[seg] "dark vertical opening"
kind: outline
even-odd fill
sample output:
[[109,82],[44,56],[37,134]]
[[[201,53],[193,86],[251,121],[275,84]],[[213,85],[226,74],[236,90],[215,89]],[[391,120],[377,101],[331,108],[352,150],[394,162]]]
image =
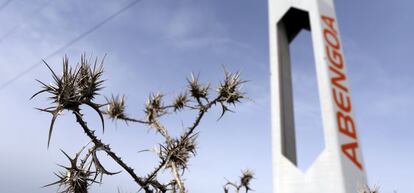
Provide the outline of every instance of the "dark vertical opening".
[[299,168],[305,170],[309,167],[324,148],[324,143],[319,96],[317,82],[315,61],[313,55],[310,21],[308,13],[299,9],[291,8],[278,23],[278,40],[280,72],[280,91],[281,97],[282,151],[283,155]]

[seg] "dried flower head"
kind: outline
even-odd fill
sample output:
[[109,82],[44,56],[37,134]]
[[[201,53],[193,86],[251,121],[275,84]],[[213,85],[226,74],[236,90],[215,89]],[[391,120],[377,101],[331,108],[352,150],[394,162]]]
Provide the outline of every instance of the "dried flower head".
[[222,112],[219,118],[220,120],[224,115],[227,111],[233,112],[228,108],[229,103],[230,104],[235,105],[235,104],[240,102],[240,98],[241,99],[245,98],[245,93],[244,93],[240,91],[242,84],[246,82],[240,79],[240,73],[238,72],[233,74],[228,72],[225,68],[224,70],[225,74],[225,76],[224,80],[217,89],[218,95],[218,100],[217,100],[220,104],[222,108]]
[[238,72],[233,74],[225,70],[225,76],[224,80],[220,85],[217,90],[220,97],[219,100],[221,102],[225,102],[229,104],[234,104],[239,102],[241,101],[239,100],[244,98],[244,93],[240,91],[241,85],[247,81],[240,80],[240,73]]
[[92,61],[87,59],[85,54],[84,53],[81,57],[81,61],[79,65],[79,71],[78,80],[77,82],[79,91],[78,91],[81,98],[81,101],[88,102],[89,102],[94,99],[95,96],[98,95],[98,91],[102,89],[102,85],[104,81],[102,80],[101,79],[103,72],[103,67],[104,57],[101,61],[99,65],[98,64],[98,60],[96,57],[92,68]]
[[359,190],[358,193],[379,193],[379,187],[375,187],[372,189],[367,185],[362,186]]
[[70,165],[69,167],[61,166],[62,167],[67,171],[63,172],[59,172],[58,174],[54,173],[59,179],[59,180],[53,183],[49,184],[43,187],[46,187],[58,184],[60,188],[64,187],[64,190],[60,192],[65,193],[87,193],[89,185],[90,185],[97,182],[92,178],[90,177],[94,174],[85,168],[79,167],[77,162],[79,154],[78,154],[73,158],[69,157],[62,149],[62,153],[70,160]]
[[180,110],[184,108],[185,106],[189,101],[188,96],[187,98],[187,93],[182,93],[180,94],[175,98],[173,103],[174,111]]
[[105,112],[111,119],[115,120],[119,119],[123,119],[127,118],[127,115],[125,113],[125,96],[116,96],[116,98],[113,94],[112,97],[108,99],[107,97],[106,101],[107,99],[107,109]]
[[81,62],[80,66],[74,69],[69,66],[69,62],[66,56],[63,59],[63,71],[61,76],[58,76],[44,60],[44,62],[48,69],[51,71],[54,82],[50,84],[46,84],[38,80],[37,81],[42,85],[42,89],[33,95],[31,99],[40,94],[45,92],[51,95],[49,98],[53,101],[54,106],[42,109],[38,107],[38,110],[50,113],[52,114],[52,118],[49,130],[48,143],[48,148],[49,146],[52,132],[55,121],[60,113],[64,110],[67,110],[75,112],[79,110],[79,106],[84,104],[94,109],[100,117],[103,129],[104,129],[104,121],[103,116],[99,109],[101,106],[92,101],[102,87],[103,80],[101,78],[103,71],[102,64],[98,68],[96,65],[97,61],[92,69],[90,62],[86,61],[84,54],[81,58]]
[[154,123],[157,118],[165,113],[165,109],[163,107],[162,101],[163,95],[160,93],[156,93],[158,94],[154,94],[150,95],[145,106],[145,112],[149,123]]
[[251,170],[247,169],[243,171],[242,172],[242,176],[240,178],[240,182],[242,187],[245,187],[246,191],[249,190],[251,190],[250,185],[250,183],[253,178],[254,174]]
[[188,162],[191,156],[196,154],[196,144],[197,134],[192,135],[187,137],[183,136],[178,139],[173,140],[168,142],[169,143],[165,146],[161,146],[160,157],[163,160],[167,160],[166,168],[170,168],[174,165],[178,168],[182,170],[186,169],[188,165]]
[[254,174],[252,171],[247,169],[247,170],[242,171],[242,176],[240,176],[240,182],[231,182],[227,180],[227,182],[223,187],[225,193],[228,193],[230,189],[230,188],[234,188],[235,192],[239,193],[241,189],[244,188],[246,193],[253,189],[250,188],[250,183],[253,178]]
[[197,99],[198,100],[202,98],[207,99],[209,89],[209,85],[201,85],[198,81],[198,76],[196,76],[192,73],[190,79],[187,79],[187,80],[189,84],[189,89],[191,96]]

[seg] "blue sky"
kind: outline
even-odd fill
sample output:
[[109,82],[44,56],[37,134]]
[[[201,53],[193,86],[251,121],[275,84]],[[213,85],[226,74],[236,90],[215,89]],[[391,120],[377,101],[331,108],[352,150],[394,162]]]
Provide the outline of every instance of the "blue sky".
[[[60,70],[60,60],[65,53],[74,64],[84,52],[98,56],[107,55],[105,66],[106,87],[102,93],[107,96],[113,93],[127,95],[128,112],[132,115],[142,116],[143,105],[149,93],[162,91],[169,99],[185,88],[186,78],[191,72],[200,73],[201,80],[216,85],[222,76],[222,65],[232,71],[241,71],[243,77],[250,82],[243,87],[253,101],[246,101],[218,122],[219,110],[212,110],[200,126],[199,148],[197,156],[190,161],[191,167],[185,176],[190,192],[205,193],[220,192],[225,179],[236,179],[241,169],[250,168],[257,174],[252,186],[259,193],[271,192],[271,156],[268,41],[267,0],[212,0],[206,1],[184,0],[143,0],[143,1],[55,56],[47,60],[56,70]],[[337,0],[336,6],[357,120],[365,163],[370,184],[379,184],[384,192],[414,192],[414,168],[412,115],[414,90],[413,83],[412,50],[414,26],[412,9],[414,2],[410,0],[387,1],[383,0]],[[55,180],[53,173],[60,169],[55,163],[67,164],[59,149],[63,149],[72,154],[88,141],[69,112],[58,118],[49,151],[46,146],[50,116],[37,111],[33,108],[49,105],[45,95],[30,101],[30,96],[40,88],[34,79],[52,81],[47,68],[41,65],[0,91],[0,154],[0,192],[16,193],[27,192],[55,192],[55,187],[43,189],[39,187]],[[0,38],[16,26],[21,26],[0,43],[0,84],[4,83],[116,11],[130,1],[107,1],[53,0],[45,8],[39,9],[49,0],[14,0],[0,10]],[[297,96],[295,109],[299,118],[296,123],[303,133],[301,146],[317,146],[308,150],[299,149],[303,167],[310,164],[323,145],[311,132],[320,126],[313,68],[313,60],[304,41],[298,41],[291,47],[295,53],[294,80]],[[162,138],[142,125],[111,124],[108,120],[106,134],[98,133],[129,163],[139,171],[143,173],[154,166],[154,155],[136,151],[153,147]],[[134,192],[136,185],[123,173],[117,176],[104,178],[104,185],[94,187],[92,192],[115,193],[117,187],[126,192]],[[175,133],[181,132],[181,121],[191,121],[191,115],[186,113],[174,115],[166,121]],[[87,110],[87,118],[90,125],[98,127],[98,117]],[[120,169],[108,159],[104,162],[113,170]],[[301,33],[299,40],[309,38],[309,34]]]

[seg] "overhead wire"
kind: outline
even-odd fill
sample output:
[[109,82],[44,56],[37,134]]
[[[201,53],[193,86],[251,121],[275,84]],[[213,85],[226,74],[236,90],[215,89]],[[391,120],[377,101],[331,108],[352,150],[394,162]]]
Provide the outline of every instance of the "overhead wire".
[[[83,38],[101,27],[110,21],[124,12],[131,8],[135,5],[143,1],[144,0],[134,0],[129,3],[100,22],[90,28],[77,36],[62,46],[51,53],[42,59],[45,60],[49,59],[53,57],[59,53]],[[40,60],[14,76],[10,79],[0,85],[0,91],[2,90],[12,83],[20,78],[33,70],[37,67],[42,64],[42,60]]]

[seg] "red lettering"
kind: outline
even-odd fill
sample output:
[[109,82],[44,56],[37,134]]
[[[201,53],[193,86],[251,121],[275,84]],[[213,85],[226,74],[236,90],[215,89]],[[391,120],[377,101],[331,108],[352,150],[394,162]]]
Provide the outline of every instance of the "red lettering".
[[337,114],[337,124],[340,131],[342,133],[354,139],[357,139],[355,125],[353,120],[352,117],[343,114],[342,112],[338,111]]
[[337,36],[333,31],[326,29],[324,31],[324,37],[328,44],[332,47],[339,50],[340,48],[340,44],[339,40]]
[[[336,74],[332,77],[331,78],[331,83],[345,92],[348,92],[348,88],[344,85],[343,86],[345,79],[346,81],[346,77],[344,73],[339,71],[336,69],[332,67],[330,67],[330,70]],[[342,81],[342,85],[341,83]]]
[[327,26],[329,26],[332,31],[336,34],[336,32],[334,28],[334,25],[335,19],[331,17],[326,16],[322,16],[322,20],[324,21]]
[[344,63],[342,55],[338,50],[334,49],[328,49],[331,47],[327,46],[326,47],[326,52],[330,63],[338,68],[343,69],[344,65]]
[[349,113],[351,112],[351,108],[352,106],[350,100],[350,98],[347,94],[346,97],[346,102],[345,104],[344,96],[343,92],[340,92],[339,90],[339,94],[336,93],[338,93],[336,89],[332,89],[333,93],[333,95],[336,105],[342,110]]
[[335,19],[331,17],[326,16],[322,16],[322,21],[326,26],[323,31],[323,36],[325,40],[325,48],[327,57],[329,61],[330,78],[332,89],[333,100],[335,101],[336,111],[336,116],[337,128],[340,134],[347,136],[347,140],[351,139],[354,140],[350,143],[344,144],[341,145],[342,153],[357,167],[361,170],[363,170],[362,165],[358,158],[358,143],[355,123],[351,113],[352,109],[352,106],[350,98],[348,94],[348,88],[346,84],[347,77],[344,71],[344,61],[343,56],[341,52],[341,44],[339,39],[338,34],[335,28]]
[[351,143],[342,145],[342,152],[356,165],[359,169],[363,170],[361,162],[358,159],[356,150],[358,147],[358,143],[354,142],[356,143]]

